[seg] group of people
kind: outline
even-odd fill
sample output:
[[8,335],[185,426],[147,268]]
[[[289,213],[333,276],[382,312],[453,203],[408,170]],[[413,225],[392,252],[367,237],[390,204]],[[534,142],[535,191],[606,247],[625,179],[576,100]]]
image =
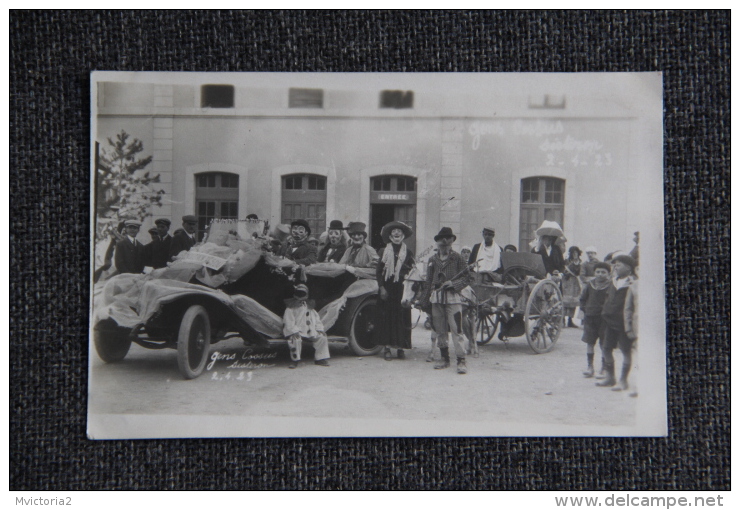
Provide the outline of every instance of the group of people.
[[[311,229],[305,220],[297,219],[290,224],[291,237],[282,243],[281,255],[303,266],[319,262],[334,262],[345,265],[348,272],[353,272],[358,268],[375,269],[378,284],[379,304],[377,313],[383,320],[377,320],[374,338],[378,345],[383,345],[386,359],[390,359],[392,350],[396,350],[398,358],[404,358],[404,349],[411,349],[411,310],[401,306],[404,280],[414,266],[414,255],[404,242],[412,233],[411,227],[401,222],[391,222],[383,227],[381,235],[387,245],[379,253],[367,243],[366,225],[361,222],[350,222],[346,228],[340,220],[331,220],[326,237],[326,244],[321,248],[310,242]],[[315,349],[315,365],[328,366],[329,353],[324,327],[309,298],[307,286],[301,284],[296,287],[294,298],[288,301],[284,317],[284,333],[288,341],[291,357],[289,368],[295,368],[301,360],[301,344],[305,341],[312,343]]]
[[[633,361],[633,353],[638,337],[638,285],[637,272],[639,261],[639,233],[635,233],[635,248],[629,253],[618,252],[609,254],[602,263],[596,256],[596,249],[592,247],[586,249],[590,260],[583,264],[585,282],[578,301],[580,308],[584,313],[582,341],[587,344],[587,369],[582,374],[587,378],[595,377],[601,380],[595,384],[601,387],[611,387],[613,391],[623,391],[631,388],[628,380]],[[616,378],[614,352],[618,347],[621,352],[623,360],[619,379]],[[597,374],[594,367],[595,346],[598,341],[601,351],[601,369]],[[637,390],[633,387],[630,396],[637,396]]]
[[117,273],[141,273],[146,266],[155,269],[166,267],[167,263],[173,260],[175,256],[184,250],[188,250],[196,244],[197,217],[190,215],[182,216],[182,227],[177,229],[171,236],[169,232],[171,225],[171,220],[167,218],[160,218],[154,221],[155,225],[148,232],[151,238],[151,243],[143,244],[137,239],[142,223],[136,220],[127,220],[120,222],[114,232],[104,258],[104,264],[94,272],[94,282],[98,281],[102,274],[109,269],[114,261]]
[[[587,368],[583,376],[601,379],[596,385],[626,391],[632,360],[632,350],[637,337],[637,276],[639,232],[635,232],[635,246],[630,253],[613,252],[600,262],[595,246],[586,247],[587,261],[581,262],[582,251],[576,246],[569,247],[567,258],[563,256],[563,232],[557,223],[545,221],[537,231],[531,252],[540,255],[548,276],[560,281],[567,326],[576,325],[576,309],[582,312],[583,342],[587,343]],[[374,269],[378,287],[378,319],[373,333],[376,345],[383,346],[383,358],[388,360],[405,358],[404,350],[411,349],[411,308],[403,305],[404,281],[416,264],[414,255],[405,242],[413,233],[411,227],[399,221],[388,222],[380,232],[386,246],[376,251],[367,242],[366,224],[352,221],[346,228],[340,220],[331,221],[327,230],[319,239],[312,237],[309,223],[301,218],[291,222],[288,235],[267,237],[263,247],[304,267],[315,263],[333,262],[345,265],[348,272],[355,272],[356,268]],[[451,249],[457,238],[450,227],[443,227],[434,238],[436,248],[426,262],[426,281],[418,301],[419,307],[428,314],[441,356],[434,369],[450,368],[450,335],[459,375],[467,373],[465,339],[463,331],[463,289],[474,283],[502,281],[503,269],[501,253],[518,251],[512,244],[501,248],[495,241],[495,228],[483,227],[481,242],[457,252]],[[141,273],[145,267],[162,268],[183,250],[188,250],[196,244],[197,217],[191,215],[182,216],[182,226],[170,235],[171,220],[165,218],[155,219],[155,227],[149,230],[152,241],[144,245],[136,239],[142,224],[137,220],[126,220],[120,224],[105,256],[105,264],[95,273],[95,280],[110,267],[113,258],[119,273]],[[311,342],[315,349],[315,365],[329,366],[328,340],[320,317],[314,309],[306,285],[296,285],[294,299],[288,300],[284,316],[284,335],[288,340],[291,356],[290,368],[295,368],[301,360],[301,346],[304,341]],[[622,352],[623,360],[620,378],[616,380],[614,351],[617,347]],[[595,346],[598,341],[602,355],[601,370],[597,373],[594,367]]]
[[[629,378],[633,362],[633,352],[638,336],[638,283],[637,273],[639,266],[639,232],[634,233],[634,246],[629,253],[619,251],[608,253],[602,262],[598,257],[597,249],[592,245],[585,248],[587,261],[581,262],[582,250],[577,246],[571,246],[565,259],[561,248],[564,238],[562,231],[557,223],[547,221],[538,229],[532,252],[541,254],[547,273],[560,280],[565,316],[565,326],[576,327],[580,310],[583,316],[582,324],[583,330],[582,341],[587,344],[587,369],[583,373],[584,377],[601,379],[596,384],[600,387],[610,387],[616,392],[630,389]],[[619,378],[616,378],[614,352],[617,348],[621,351],[623,359]],[[595,347],[598,341],[601,351],[601,368],[597,373],[594,367]],[[636,388],[632,388],[630,396],[637,396]]]

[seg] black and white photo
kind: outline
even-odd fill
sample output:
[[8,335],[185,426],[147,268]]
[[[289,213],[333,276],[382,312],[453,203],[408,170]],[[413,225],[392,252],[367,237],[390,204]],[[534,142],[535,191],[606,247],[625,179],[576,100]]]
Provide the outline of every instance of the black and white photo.
[[93,439],[173,437],[562,436],[663,436],[667,434],[663,236],[662,74],[658,73],[354,73],[216,73],[96,72],[92,74],[91,191],[91,301],[88,434]]

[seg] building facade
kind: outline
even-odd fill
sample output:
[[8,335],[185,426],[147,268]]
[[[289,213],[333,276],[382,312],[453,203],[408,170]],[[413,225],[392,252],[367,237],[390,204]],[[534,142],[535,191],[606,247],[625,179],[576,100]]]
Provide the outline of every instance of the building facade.
[[450,226],[458,237],[457,246],[479,242],[482,226],[494,226],[499,245],[512,244],[524,251],[543,219],[559,221],[571,245],[597,245],[601,254],[631,247],[632,234],[644,224],[642,175],[661,171],[655,161],[641,157],[645,148],[644,126],[634,104],[635,81],[621,82],[620,75],[574,75],[538,81],[533,75],[425,74],[337,75],[331,74],[136,74],[136,80],[100,80],[92,83],[97,109],[93,137],[102,147],[122,129],[141,141],[154,160],[147,170],[160,175],[160,187],[165,191],[163,206],[152,211],[153,218],[170,217],[176,227],[182,214],[197,214],[201,231],[211,218],[243,218],[253,213],[275,225],[304,217],[318,234],[333,220],[366,222],[373,245],[380,246],[379,229],[390,220],[406,221],[415,230],[411,244],[418,253],[433,244],[433,238],[442,226]]

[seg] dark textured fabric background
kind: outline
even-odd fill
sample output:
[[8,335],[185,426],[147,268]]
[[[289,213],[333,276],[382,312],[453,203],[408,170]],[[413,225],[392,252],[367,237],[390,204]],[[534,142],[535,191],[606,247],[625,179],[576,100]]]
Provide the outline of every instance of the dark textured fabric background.
[[[505,12],[314,13],[294,12],[14,12],[10,16],[10,167],[11,204],[10,489],[277,488],[654,489],[728,489],[730,484],[730,333],[729,248],[730,12]],[[669,403],[670,437],[654,439],[504,438],[422,439],[249,439],[94,441],[86,440],[89,216],[89,72],[93,70],[160,71],[664,71],[665,92],[665,193]]]

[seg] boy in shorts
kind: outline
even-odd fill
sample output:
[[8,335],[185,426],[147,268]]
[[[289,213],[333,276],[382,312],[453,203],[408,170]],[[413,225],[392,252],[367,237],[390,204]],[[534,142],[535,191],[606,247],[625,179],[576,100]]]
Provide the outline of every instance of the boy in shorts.
[[593,363],[595,351],[595,345],[598,339],[602,354],[601,363],[603,373],[605,367],[604,354],[604,348],[603,321],[601,316],[608,289],[611,284],[609,277],[611,270],[611,266],[604,262],[597,262],[594,267],[594,279],[586,283],[580,297],[580,306],[584,313],[582,341],[587,344],[587,370],[582,374],[587,378],[594,377],[594,367]]
[[[635,261],[630,255],[621,254],[613,257],[613,266],[614,276],[608,287],[607,295],[602,312],[602,316],[604,323],[604,354],[607,377],[596,386],[611,387],[617,385],[613,389],[617,391],[627,390],[628,386],[628,377],[632,362],[632,346],[635,340],[628,335],[625,327],[624,314],[625,304],[628,291],[634,280],[633,272],[636,265]],[[618,347],[622,353],[623,361],[621,374],[618,385],[615,377],[615,361],[613,355],[613,350]]]

